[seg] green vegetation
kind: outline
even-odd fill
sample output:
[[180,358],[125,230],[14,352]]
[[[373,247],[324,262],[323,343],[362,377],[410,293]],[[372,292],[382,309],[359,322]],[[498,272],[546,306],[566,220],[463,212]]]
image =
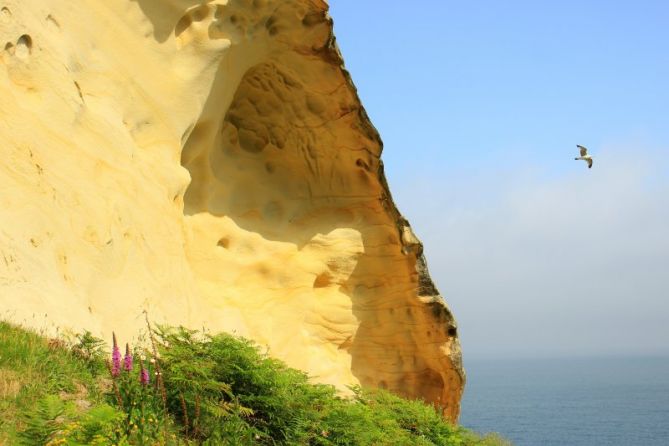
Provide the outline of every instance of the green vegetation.
[[210,336],[181,328],[160,327],[147,338],[148,348],[127,348],[124,357],[116,343],[110,361],[101,347],[105,344],[87,333],[78,336],[71,342],[50,339],[4,322],[0,322],[0,444],[23,445],[312,445],[509,445],[497,436],[482,437],[445,422],[430,405],[402,399],[386,392],[354,388],[354,398],[341,398],[332,386],[308,383],[307,375],[261,353],[252,342],[225,334]]

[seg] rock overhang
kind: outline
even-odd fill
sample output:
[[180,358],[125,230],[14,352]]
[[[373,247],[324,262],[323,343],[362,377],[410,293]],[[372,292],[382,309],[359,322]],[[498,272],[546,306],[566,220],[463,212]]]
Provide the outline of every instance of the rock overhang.
[[[0,108],[9,125],[2,142],[14,164],[0,172],[0,184],[10,185],[22,199],[7,200],[14,222],[3,224],[4,251],[17,265],[1,273],[4,305],[24,316],[43,309],[53,325],[92,329],[102,335],[114,328],[129,334],[143,324],[138,314],[146,308],[155,320],[242,334],[268,346],[270,353],[311,374],[315,379],[342,387],[356,383],[383,388],[438,404],[451,419],[457,418],[464,381],[456,323],[428,274],[421,244],[395,206],[383,172],[381,139],[366,114],[337,47],[324,1],[180,1],[136,0],[132,2],[84,2],[77,11],[63,3],[7,2],[12,24],[0,36],[22,51],[7,46],[2,58],[6,73],[0,87],[10,89],[11,100]],[[31,119],[36,130],[30,135],[19,128]],[[28,226],[19,223],[31,218],[39,221]],[[34,203],[29,211],[19,203]]]

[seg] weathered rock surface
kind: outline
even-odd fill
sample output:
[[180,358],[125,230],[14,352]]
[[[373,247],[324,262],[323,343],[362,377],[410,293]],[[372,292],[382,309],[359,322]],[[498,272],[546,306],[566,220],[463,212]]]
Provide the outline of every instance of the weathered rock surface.
[[456,420],[464,381],[455,321],[429,278],[419,242],[394,205],[384,178],[379,136],[364,112],[334,41],[326,4],[320,0],[226,0],[205,2],[188,0],[50,0],[0,0],[0,316],[45,329],[87,329],[107,338],[112,330],[129,336],[142,326],[145,307],[154,321],[235,332],[267,345],[271,354],[309,372],[317,380],[343,387],[355,383],[382,387],[444,405],[446,415]]

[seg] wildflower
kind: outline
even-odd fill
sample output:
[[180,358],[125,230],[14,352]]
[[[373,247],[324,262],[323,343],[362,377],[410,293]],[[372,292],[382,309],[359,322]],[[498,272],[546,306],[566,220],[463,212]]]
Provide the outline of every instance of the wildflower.
[[133,367],[133,357],[130,351],[128,342],[127,344],[126,342],[126,348],[125,355],[123,361],[123,367],[125,371],[131,371]]
[[141,365],[140,374],[140,384],[144,385],[144,386],[149,384],[149,379],[150,381],[148,370],[144,367],[144,363],[142,361]]
[[121,366],[121,355],[119,350],[115,333],[113,333],[113,343],[112,360],[111,371],[112,377],[116,377],[119,375]]

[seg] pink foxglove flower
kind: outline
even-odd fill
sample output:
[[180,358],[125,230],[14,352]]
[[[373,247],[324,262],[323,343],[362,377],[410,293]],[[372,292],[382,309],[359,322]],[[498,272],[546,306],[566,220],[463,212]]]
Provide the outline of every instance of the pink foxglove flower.
[[123,367],[125,371],[131,371],[133,367],[133,357],[131,351],[130,353],[129,345],[130,344],[126,343],[125,355],[123,359]]
[[150,379],[148,370],[144,367],[144,363],[142,361],[141,365],[140,374],[140,384],[144,386],[148,385]]
[[112,377],[116,378],[120,374],[121,364],[121,355],[119,350],[115,333],[113,333],[113,343],[112,358],[111,371]]

